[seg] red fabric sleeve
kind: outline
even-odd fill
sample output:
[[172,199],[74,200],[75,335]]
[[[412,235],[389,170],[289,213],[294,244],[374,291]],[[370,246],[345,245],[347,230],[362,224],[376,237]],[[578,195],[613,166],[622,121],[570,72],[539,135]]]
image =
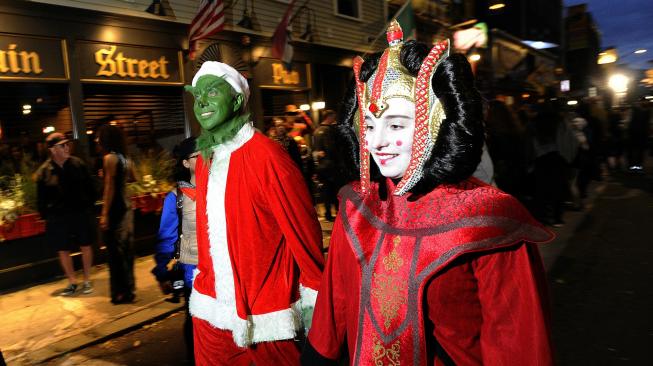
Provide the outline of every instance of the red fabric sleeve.
[[314,290],[318,289],[324,265],[324,258],[322,252],[322,233],[315,209],[312,204],[311,196],[301,174],[289,157],[277,159],[277,164],[268,166],[268,176],[266,180],[267,187],[269,191],[268,200],[272,212],[285,238],[287,244],[300,270],[300,282],[305,286]]
[[349,272],[356,271],[356,267],[342,265],[343,257],[351,254],[342,251],[350,250],[339,217],[335,223],[331,238],[327,262],[318,294],[314,313],[312,327],[308,335],[308,340],[313,349],[323,357],[332,360],[336,360],[340,357],[340,353],[346,337],[347,316],[346,305],[352,301],[345,288],[345,284],[342,279],[344,272],[344,277],[351,278],[356,283],[356,275],[352,273],[350,277]]
[[478,296],[482,313],[481,338],[482,365],[553,365],[552,347],[550,336],[549,304],[546,290],[545,273],[536,244],[522,244],[514,249],[498,251],[487,255],[481,255],[472,261],[475,276],[478,282]]

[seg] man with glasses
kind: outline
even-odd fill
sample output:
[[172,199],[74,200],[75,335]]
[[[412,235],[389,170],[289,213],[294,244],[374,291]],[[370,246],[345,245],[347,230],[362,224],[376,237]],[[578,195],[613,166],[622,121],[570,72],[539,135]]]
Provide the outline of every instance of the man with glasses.
[[[84,294],[89,294],[93,292],[93,288],[90,278],[93,252],[91,246],[95,238],[94,208],[95,195],[94,184],[86,165],[81,159],[70,155],[70,142],[64,134],[56,132],[47,136],[45,142],[51,156],[39,168],[35,174],[37,184],[38,208],[42,218],[46,220],[46,239],[47,243],[57,249],[60,263],[70,284],[59,295],[64,296],[73,296],[79,291]],[[81,248],[84,282],[79,290],[70,252],[74,247],[76,243]]]

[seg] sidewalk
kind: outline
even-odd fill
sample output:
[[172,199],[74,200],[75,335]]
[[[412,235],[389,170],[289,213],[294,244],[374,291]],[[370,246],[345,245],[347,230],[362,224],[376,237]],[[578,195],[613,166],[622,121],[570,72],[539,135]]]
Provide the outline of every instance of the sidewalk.
[[136,280],[136,300],[133,304],[113,305],[109,300],[108,269],[106,265],[95,266],[91,276],[96,290],[92,294],[63,297],[57,295],[67,284],[68,280],[64,279],[3,295],[0,304],[0,311],[3,315],[3,335],[0,339],[0,347],[8,365],[33,365],[64,353],[69,352],[160,318],[183,308],[183,303],[174,304],[165,301],[150,270],[155,266],[151,257],[137,258],[134,269]]
[[[63,279],[2,295],[0,302],[0,314],[2,314],[0,348],[8,365],[35,365],[69,352],[106,340],[160,319],[183,309],[183,302],[175,304],[164,300],[169,297],[162,294],[154,277],[149,271],[155,266],[152,256],[136,258],[134,269],[136,281],[136,301],[132,304],[114,305],[110,303],[108,269],[106,265],[95,266],[91,275],[95,290],[92,294],[69,297],[58,296],[59,292],[67,286],[67,280]],[[324,243],[328,244],[333,223],[320,220],[323,231]],[[77,274],[81,282],[81,273]]]
[[580,211],[572,211],[568,210],[564,212],[563,218],[565,225],[559,228],[546,227],[555,233],[556,237],[552,242],[539,245],[540,252],[547,274],[553,267],[554,263],[576,232],[589,212],[594,208],[597,197],[604,192],[606,185],[606,180],[611,179],[606,176],[602,182],[592,181],[588,188],[588,196],[584,201],[584,209]]
[[[56,357],[117,336],[167,316],[183,309],[183,302],[176,304],[164,301],[168,296],[162,295],[154,278],[149,271],[155,266],[152,256],[137,258],[135,265],[136,291],[137,298],[135,304],[112,305],[109,300],[108,277],[108,268],[104,265],[95,266],[92,275],[95,290],[93,294],[70,297],[62,297],[57,295],[68,283],[63,279],[3,295],[0,304],[0,311],[3,315],[3,335],[0,339],[0,346],[8,365],[35,365]],[[562,251],[591,206],[598,192],[602,190],[603,184],[593,184],[585,211],[579,212],[565,212],[566,226],[554,230],[558,236],[553,242],[540,246],[547,271],[551,268],[558,254]],[[323,230],[324,246],[328,245],[333,223],[319,219]]]

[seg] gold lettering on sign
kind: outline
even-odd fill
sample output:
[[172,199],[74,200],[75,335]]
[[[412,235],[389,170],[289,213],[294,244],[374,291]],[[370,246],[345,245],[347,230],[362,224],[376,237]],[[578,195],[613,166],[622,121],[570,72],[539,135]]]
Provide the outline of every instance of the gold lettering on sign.
[[298,71],[290,71],[289,73],[281,63],[273,63],[272,66],[273,82],[276,84],[292,85],[296,85],[300,83],[300,79]]
[[19,73],[32,74],[41,74],[43,70],[40,65],[40,58],[37,52],[30,51],[32,52],[24,51],[17,51],[17,44],[9,44],[7,50],[0,50],[0,73],[6,73],[10,72],[15,74]]
[[170,78],[167,68],[169,61],[166,60],[165,56],[161,56],[158,60],[144,60],[125,57],[122,51],[116,54],[117,46],[113,45],[106,49],[101,49],[95,52],[95,62],[100,66],[96,74],[98,76],[103,76],[110,77],[116,75],[122,77],[139,78],[144,79],[151,78],[155,79],[159,78],[166,79]]

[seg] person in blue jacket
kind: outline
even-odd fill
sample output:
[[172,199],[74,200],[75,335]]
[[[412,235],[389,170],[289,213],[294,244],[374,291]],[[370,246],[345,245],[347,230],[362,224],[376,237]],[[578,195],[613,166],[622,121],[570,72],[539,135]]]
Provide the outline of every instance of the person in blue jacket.
[[[193,341],[192,320],[189,313],[188,302],[192,288],[193,272],[197,264],[197,252],[195,204],[195,167],[196,159],[199,153],[196,149],[196,142],[194,137],[189,137],[177,145],[173,151],[177,161],[175,172],[175,178],[178,187],[166,195],[163,206],[159,230],[157,236],[156,252],[155,256],[156,266],[152,271],[159,283],[161,289],[164,294],[173,293],[173,302],[183,293],[185,300],[186,318],[184,326],[184,334],[189,359],[193,358]],[[183,279],[183,289],[181,284]]]

